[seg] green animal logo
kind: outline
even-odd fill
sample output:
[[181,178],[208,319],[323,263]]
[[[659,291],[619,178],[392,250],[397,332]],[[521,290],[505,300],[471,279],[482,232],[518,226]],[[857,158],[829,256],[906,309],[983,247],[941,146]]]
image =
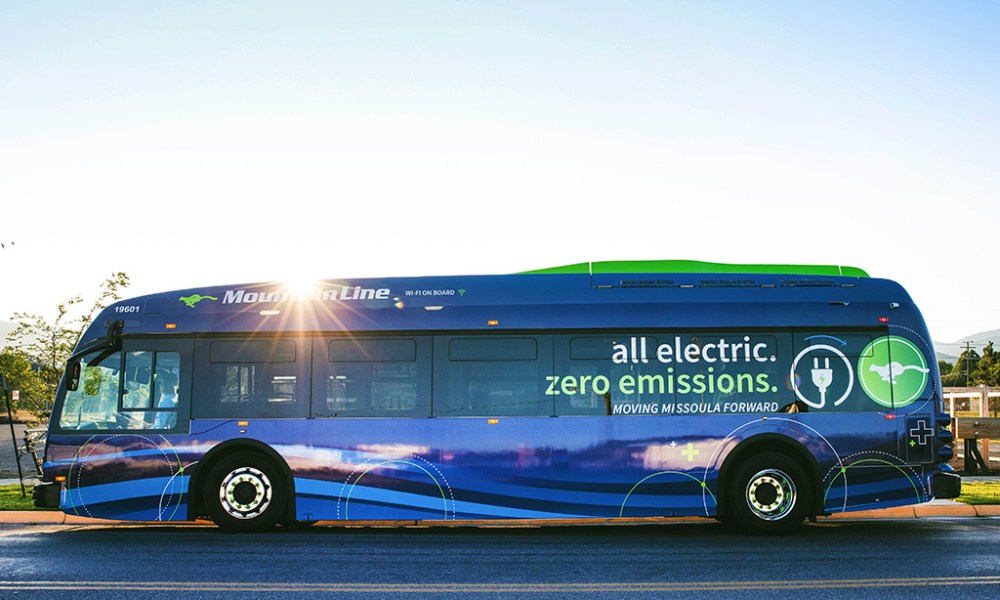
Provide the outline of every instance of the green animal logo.
[[877,404],[889,408],[906,406],[917,400],[925,390],[928,383],[930,370],[923,354],[915,344],[904,338],[890,335],[878,338],[869,343],[862,353],[858,363],[858,377],[865,392]]
[[185,297],[180,297],[179,300],[185,303],[186,306],[190,308],[195,308],[196,304],[204,300],[209,300],[216,301],[219,299],[217,297],[209,296],[203,296],[199,294],[195,294]]

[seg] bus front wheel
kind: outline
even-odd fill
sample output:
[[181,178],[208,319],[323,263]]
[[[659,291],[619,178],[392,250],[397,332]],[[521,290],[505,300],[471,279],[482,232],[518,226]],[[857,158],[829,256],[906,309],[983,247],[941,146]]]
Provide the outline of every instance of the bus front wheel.
[[730,503],[728,513],[734,525],[746,532],[754,534],[779,534],[788,533],[802,522],[807,514],[811,496],[808,478],[802,467],[794,460],[782,454],[770,452],[754,455],[739,465],[734,475],[728,498]]
[[204,500],[213,521],[222,529],[237,532],[261,531],[273,527],[282,515],[285,499],[280,472],[271,462],[257,454],[243,452],[226,457],[213,466],[208,475]]

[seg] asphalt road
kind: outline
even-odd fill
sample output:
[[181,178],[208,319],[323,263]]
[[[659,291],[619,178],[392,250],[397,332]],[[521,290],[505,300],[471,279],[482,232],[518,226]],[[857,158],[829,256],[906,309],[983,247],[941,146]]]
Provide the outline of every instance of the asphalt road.
[[1000,598],[1000,518],[843,522],[806,526],[797,536],[754,538],[734,534],[714,522],[646,526],[521,529],[363,529],[317,528],[250,535],[226,535],[211,527],[142,527],[0,526],[0,598],[157,598],[161,597],[210,598],[584,598],[789,598],[928,598],[930,593],[950,597]]

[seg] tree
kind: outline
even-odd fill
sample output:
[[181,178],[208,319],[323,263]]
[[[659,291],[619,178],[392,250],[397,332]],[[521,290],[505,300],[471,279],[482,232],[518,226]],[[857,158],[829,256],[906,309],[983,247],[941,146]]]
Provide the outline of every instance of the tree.
[[991,340],[985,348],[971,375],[972,383],[976,385],[982,385],[995,386],[1000,385],[1000,353],[994,350],[993,343]]
[[943,378],[949,374],[954,370],[954,365],[948,361],[942,360],[938,361],[939,372],[942,378]]
[[942,375],[942,385],[945,387],[963,387],[971,384],[972,380],[972,374],[975,369],[975,363],[980,360],[979,354],[973,349],[970,348],[965,351],[963,351],[953,369],[946,375]]
[[19,390],[20,399],[12,405],[14,410],[27,410],[38,414],[45,410],[46,388],[33,364],[24,353],[12,348],[4,348],[0,353],[0,372],[6,377],[10,390]]
[[17,328],[8,335],[8,340],[23,356],[40,365],[41,379],[48,390],[48,401],[54,400],[54,392],[62,375],[64,365],[80,337],[96,315],[108,305],[121,299],[119,292],[129,285],[131,279],[123,272],[117,272],[101,283],[96,298],[87,310],[79,312],[84,300],[83,295],[76,295],[57,306],[54,319],[50,320],[41,315],[24,312],[17,312],[10,318],[18,324]]

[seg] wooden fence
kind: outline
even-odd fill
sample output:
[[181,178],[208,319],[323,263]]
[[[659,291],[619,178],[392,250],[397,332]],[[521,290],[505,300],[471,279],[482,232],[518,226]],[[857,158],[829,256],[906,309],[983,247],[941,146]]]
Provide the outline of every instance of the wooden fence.
[[[944,388],[943,396],[945,408],[952,417],[952,431],[955,441],[956,454],[951,463],[954,467],[971,474],[990,470],[992,460],[995,464],[1000,459],[991,457],[991,441],[996,445],[1000,445],[1000,388],[993,388],[986,386]],[[962,457],[958,456],[961,449]]]

